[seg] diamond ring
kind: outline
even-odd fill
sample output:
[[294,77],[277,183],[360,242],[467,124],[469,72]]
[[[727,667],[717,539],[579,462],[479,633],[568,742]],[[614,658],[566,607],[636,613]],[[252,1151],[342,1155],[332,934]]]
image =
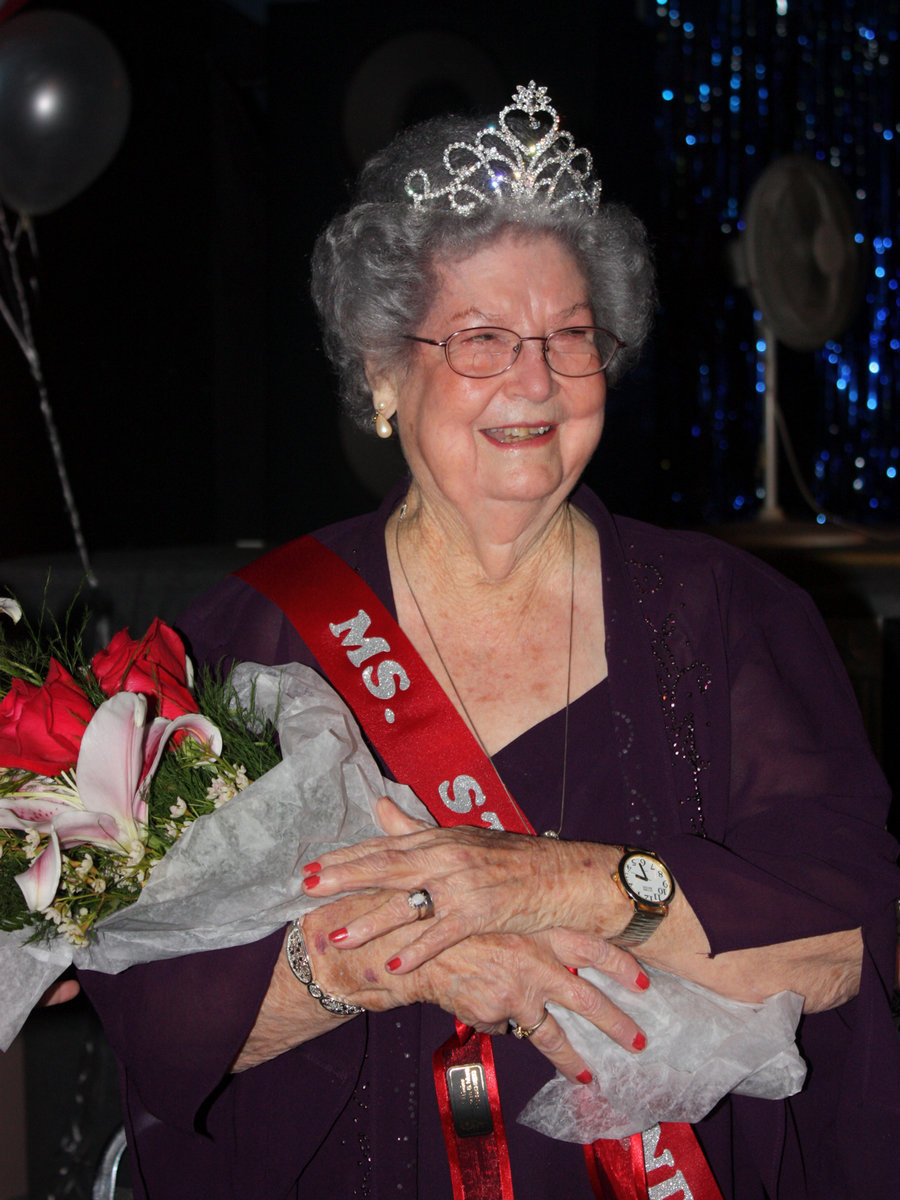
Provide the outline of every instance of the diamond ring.
[[530,1039],[535,1032],[539,1029],[546,1020],[549,1014],[545,1007],[543,1014],[537,1023],[531,1027],[526,1028],[516,1023],[511,1021],[513,1035],[518,1039],[523,1040]]
[[434,904],[430,893],[424,888],[419,888],[412,891],[408,894],[408,903],[411,909],[415,912],[417,920],[423,920],[434,916]]

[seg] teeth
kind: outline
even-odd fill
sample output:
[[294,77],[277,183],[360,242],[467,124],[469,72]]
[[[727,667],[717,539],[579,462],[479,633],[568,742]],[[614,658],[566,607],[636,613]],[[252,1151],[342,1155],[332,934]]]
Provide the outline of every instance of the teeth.
[[501,429],[491,429],[485,430],[493,439],[505,443],[532,439],[543,435],[550,431],[550,425],[535,427],[531,426],[505,427]]

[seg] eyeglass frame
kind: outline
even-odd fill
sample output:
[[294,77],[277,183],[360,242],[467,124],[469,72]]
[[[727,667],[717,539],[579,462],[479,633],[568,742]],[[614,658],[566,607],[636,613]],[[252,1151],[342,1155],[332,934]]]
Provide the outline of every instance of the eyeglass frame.
[[[413,335],[401,335],[404,339],[445,349],[445,359],[449,368],[463,378],[483,379],[494,378],[511,369],[517,362],[524,341],[543,341],[542,356],[549,370],[555,374],[565,378],[590,378],[607,370],[620,350],[627,348],[627,344],[609,330],[597,326],[579,325],[563,327],[543,336],[538,335],[522,336],[513,330],[499,326],[468,327],[455,331],[442,340],[431,339]],[[469,375],[453,366],[448,349],[451,340],[463,333],[476,332],[481,329],[488,330],[499,330],[513,335],[517,340],[512,361],[498,371],[485,375]],[[591,329],[611,337],[615,344],[609,359],[597,369],[582,375],[569,375],[553,367],[547,357],[547,344],[550,339],[558,334],[569,332],[577,329]]]

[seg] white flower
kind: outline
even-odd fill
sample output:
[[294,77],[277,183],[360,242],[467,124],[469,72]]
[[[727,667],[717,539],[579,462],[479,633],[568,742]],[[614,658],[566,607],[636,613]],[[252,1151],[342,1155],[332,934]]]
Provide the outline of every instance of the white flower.
[[0,612],[5,613],[11,618],[14,624],[21,620],[22,612],[21,608],[17,602],[8,597],[0,597]]
[[207,790],[207,798],[213,801],[216,810],[249,785],[250,781],[243,765],[232,764],[230,773],[224,775],[217,773]]
[[136,866],[141,862],[145,854],[145,845],[140,839],[133,839],[127,845],[128,856],[126,865],[131,866]]
[[187,805],[185,800],[179,796],[174,805],[170,806],[169,812],[174,819],[185,815],[187,811]]
[[75,946],[85,946],[89,943],[84,930],[76,923],[66,918],[59,923],[59,932],[65,939]]
[[75,874],[81,879],[85,878],[93,867],[93,860],[90,854],[86,853],[81,862],[74,867]]

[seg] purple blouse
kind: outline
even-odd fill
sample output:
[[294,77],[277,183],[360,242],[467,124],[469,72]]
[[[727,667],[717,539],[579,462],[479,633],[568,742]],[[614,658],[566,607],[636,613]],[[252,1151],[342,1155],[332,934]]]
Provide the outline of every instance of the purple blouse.
[[[705,928],[713,954],[863,926],[865,951],[860,995],[837,1010],[803,1018],[797,1038],[811,1070],[803,1093],[784,1102],[728,1097],[695,1128],[726,1200],[820,1200],[884,1194],[900,1111],[900,1048],[888,1007],[895,957],[894,899],[900,894],[895,842],[883,831],[889,796],[869,748],[846,676],[810,598],[764,564],[707,536],[663,531],[611,515],[584,487],[573,500],[595,522],[601,541],[609,678],[571,705],[565,837],[650,846],[666,860]],[[154,1200],[282,1200],[305,1196],[451,1198],[451,1191],[431,1072],[431,1054],[453,1029],[450,1016],[428,1004],[360,1017],[262,1066],[232,1077],[227,1069],[251,1027],[283,940],[281,930],[251,945],[135,967],[118,976],[81,973],[119,1060],[136,1195]],[[510,1038],[493,1039],[517,1200],[564,1194],[574,1200],[592,1195],[580,1148],[520,1127],[514,1117],[553,1071],[539,1052]],[[197,600],[181,621],[196,659],[317,663],[278,608],[233,576]],[[493,761],[537,830],[558,824],[564,722],[559,712],[506,746]],[[393,612],[383,530],[396,496],[376,513],[331,527],[317,535],[356,569]]]

